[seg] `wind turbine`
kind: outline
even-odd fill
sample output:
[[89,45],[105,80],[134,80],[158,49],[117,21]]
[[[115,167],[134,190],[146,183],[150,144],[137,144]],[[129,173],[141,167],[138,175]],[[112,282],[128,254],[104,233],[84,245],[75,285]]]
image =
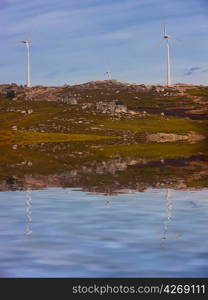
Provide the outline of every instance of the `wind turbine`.
[[107,74],[109,80],[112,80],[112,75],[110,71],[108,71],[104,73]]
[[22,40],[24,41],[19,41],[24,44],[25,44],[27,51],[27,87],[31,87],[31,80],[30,65],[30,41],[28,40]]
[[162,42],[164,41],[166,44],[167,49],[166,66],[166,71],[167,73],[166,78],[167,82],[167,86],[170,86],[172,82],[171,74],[171,70],[170,53],[170,45],[169,41],[170,39],[177,40],[177,39],[172,36],[168,34],[167,35],[166,27],[164,24],[164,28],[163,37],[161,41]]

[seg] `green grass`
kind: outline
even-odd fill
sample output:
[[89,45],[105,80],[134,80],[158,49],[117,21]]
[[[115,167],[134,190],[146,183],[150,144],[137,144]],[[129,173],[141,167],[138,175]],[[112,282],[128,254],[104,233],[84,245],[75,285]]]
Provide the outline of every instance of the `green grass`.
[[0,129],[8,129],[12,127],[12,126],[17,124],[19,120],[20,118],[21,120],[21,115],[19,113],[13,112],[3,112],[5,113],[0,113]]
[[148,132],[153,133],[157,132],[174,133],[186,133],[190,131],[202,132],[206,132],[204,127],[202,123],[200,123],[197,121],[183,119],[173,118],[160,118],[158,115],[157,117],[151,116],[150,118],[146,119],[123,120],[115,121],[109,120],[104,122],[105,129],[106,128],[108,128],[122,130],[127,130],[141,132]]
[[207,188],[208,186],[208,179],[200,179],[198,180],[193,180],[187,183],[187,186],[192,188],[196,188],[200,187],[203,188]]
[[187,94],[191,96],[202,96],[200,97],[207,96],[208,98],[208,87],[202,87],[200,88],[196,88],[187,90]]
[[87,141],[100,140],[110,138],[106,136],[91,135],[83,134],[72,134],[52,133],[45,133],[26,131],[14,131],[11,137],[11,142],[17,144],[28,144],[39,143],[46,142],[44,143],[53,142],[62,142]]
[[134,105],[138,108],[143,108],[145,111],[145,108],[147,108],[154,109],[152,108],[159,109],[164,109],[168,108],[173,107],[183,108],[188,107],[193,104],[193,101],[187,97],[185,96],[165,96],[167,97],[163,97],[159,98],[160,97],[143,98],[139,99]]
[[208,145],[205,141],[200,143],[193,144],[183,143],[177,143],[155,144],[140,144],[128,145],[108,146],[102,147],[100,151],[102,151],[102,155],[108,157],[119,156],[128,157],[140,157],[152,160],[164,158],[171,158],[188,157],[192,155],[204,154],[207,155],[208,153]]

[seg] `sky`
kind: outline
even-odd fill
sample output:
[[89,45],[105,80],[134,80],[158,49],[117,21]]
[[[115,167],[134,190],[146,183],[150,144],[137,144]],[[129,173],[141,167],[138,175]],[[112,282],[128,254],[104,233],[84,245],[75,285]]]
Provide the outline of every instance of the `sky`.
[[97,80],[107,79],[105,72],[111,71],[113,79],[133,83],[156,84],[164,84],[166,80],[165,70],[166,52],[165,45],[161,42],[163,24],[166,24],[168,33],[179,40],[171,40],[171,62],[173,83],[188,83],[208,85],[208,0],[61,0],[0,0],[0,83],[11,83],[24,84],[26,80],[26,49],[24,44],[19,43],[20,40],[27,39],[31,40],[31,61],[32,85],[55,85],[74,84]]

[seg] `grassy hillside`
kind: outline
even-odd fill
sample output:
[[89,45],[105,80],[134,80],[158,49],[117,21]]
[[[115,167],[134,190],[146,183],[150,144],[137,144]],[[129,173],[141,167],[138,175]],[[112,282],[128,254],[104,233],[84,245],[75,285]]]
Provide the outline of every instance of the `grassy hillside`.
[[[80,140],[81,137],[88,140],[109,137],[117,137],[116,144],[119,138],[126,143],[141,142],[145,133],[154,133],[158,132],[184,134],[193,131],[207,136],[208,128],[208,121],[206,118],[206,112],[208,100],[208,87],[196,87],[180,93],[175,89],[164,89],[157,91],[157,87],[146,88],[114,82],[99,82],[95,84],[92,83],[69,87],[71,86],[55,88],[34,88],[17,93],[16,97],[6,97],[1,95],[0,100],[0,141],[24,142],[63,141]],[[131,111],[132,109],[137,113],[132,115],[125,114],[108,115],[89,107],[83,110],[82,103],[95,103],[101,101],[108,103],[113,101],[119,105],[126,105]],[[65,104],[60,100],[65,97],[77,98],[77,104],[73,105]],[[48,101],[50,97],[55,97],[56,101]],[[61,134],[69,134],[72,136],[66,135],[58,135]]]

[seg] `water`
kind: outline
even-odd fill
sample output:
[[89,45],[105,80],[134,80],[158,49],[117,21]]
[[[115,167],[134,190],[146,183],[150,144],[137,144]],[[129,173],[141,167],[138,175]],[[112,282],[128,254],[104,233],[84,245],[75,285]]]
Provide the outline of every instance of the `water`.
[[42,190],[8,191],[0,192],[0,277],[7,277],[208,277],[208,212],[207,189],[194,191],[166,189],[148,189],[144,192],[127,193],[111,195],[93,194],[70,188],[50,188]]
[[121,145],[116,147],[108,144],[43,143],[31,145],[2,146],[1,150],[4,155],[0,155],[0,277],[197,277],[208,277],[208,211],[207,207],[208,183],[208,166],[207,145],[200,145],[166,144],[159,148],[154,145],[148,145],[145,152],[142,144],[131,146]]

